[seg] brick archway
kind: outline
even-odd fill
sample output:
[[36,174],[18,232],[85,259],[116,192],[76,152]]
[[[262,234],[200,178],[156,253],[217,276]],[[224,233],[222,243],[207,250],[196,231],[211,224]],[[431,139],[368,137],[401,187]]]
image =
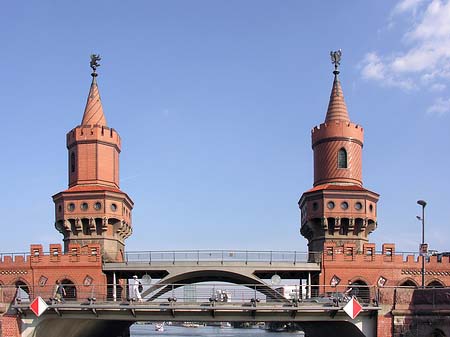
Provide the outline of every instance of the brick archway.
[[77,300],[77,288],[73,282],[69,279],[67,278],[65,278],[61,280],[61,284],[62,284],[65,290],[66,294],[64,298],[67,300]]
[[398,286],[405,287],[417,287],[418,285],[413,279],[409,278],[406,278],[402,280],[398,283]]

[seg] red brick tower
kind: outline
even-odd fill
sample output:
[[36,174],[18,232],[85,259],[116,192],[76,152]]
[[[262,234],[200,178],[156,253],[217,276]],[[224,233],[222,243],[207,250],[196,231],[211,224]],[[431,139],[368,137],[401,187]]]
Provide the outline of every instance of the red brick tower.
[[68,251],[69,244],[79,244],[83,246],[92,243],[100,243],[102,251],[102,256],[107,260],[120,260],[125,246],[124,240],[132,234],[131,219],[131,214],[133,203],[126,193],[122,192],[119,187],[119,154],[121,150],[121,140],[119,134],[113,129],[108,127],[103,111],[96,79],[97,75],[96,68],[100,65],[96,62],[100,59],[97,55],[91,55],[92,81],[81,125],[71,130],[67,135],[69,185],[68,189],[53,196],[53,200],[55,204],[56,229],[64,235],[64,252]]
[[321,252],[325,242],[334,242],[339,246],[353,243],[356,251],[362,251],[363,243],[368,242],[368,236],[376,227],[376,205],[379,195],[362,187],[362,162],[363,128],[351,122],[347,110],[337,70],[340,59],[340,52],[332,52],[332,60],[335,65],[334,80],[325,121],[318,127],[314,127],[312,131],[312,147],[314,154],[314,187],[303,194],[298,204],[301,210],[301,233],[308,241],[309,252]]

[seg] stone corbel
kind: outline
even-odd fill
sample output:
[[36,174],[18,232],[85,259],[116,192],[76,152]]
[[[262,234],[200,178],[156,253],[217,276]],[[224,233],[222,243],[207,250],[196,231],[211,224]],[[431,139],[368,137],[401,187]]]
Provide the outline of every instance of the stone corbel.
[[64,227],[66,231],[70,232],[71,228],[70,221],[66,219],[64,219],[63,222],[63,227]]
[[321,220],[321,224],[322,228],[324,231],[328,231],[328,221],[326,217],[322,217]]
[[368,218],[364,218],[362,222],[362,225],[361,230],[364,230],[367,226],[368,222]]
[[338,233],[340,232],[341,224],[341,219],[338,217],[336,217],[335,220],[335,224],[334,231]]
[[122,234],[124,230],[125,222],[126,221],[122,220],[120,221],[120,225],[117,226],[117,228],[116,233],[121,234]]
[[108,218],[106,217],[105,216],[102,220],[102,231],[107,231],[108,222]]
[[89,220],[89,228],[91,232],[94,232],[96,229],[95,221],[93,217],[92,216]]
[[76,218],[75,219],[75,227],[77,231],[82,231],[82,222],[78,217]]
[[353,218],[349,218],[349,232],[353,232],[354,231],[355,219]]

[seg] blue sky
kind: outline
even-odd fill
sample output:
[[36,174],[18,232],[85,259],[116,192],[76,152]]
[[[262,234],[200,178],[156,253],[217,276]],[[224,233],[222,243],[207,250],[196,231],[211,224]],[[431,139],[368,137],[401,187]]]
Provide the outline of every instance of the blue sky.
[[395,242],[400,251],[416,251],[421,238],[418,199],[426,199],[426,240],[432,249],[448,251],[450,233],[449,130],[450,106],[450,2],[441,0],[314,1],[154,1],[92,1],[59,2],[55,1],[5,2],[0,3],[0,40],[3,44],[0,59],[0,99],[3,130],[0,134],[2,148],[0,218],[2,252],[28,251],[30,243],[61,243],[62,236],[55,230],[52,195],[67,188],[67,151],[65,147],[65,133],[80,123],[90,83],[89,54],[98,52],[102,57],[98,81],[108,125],[118,130],[122,138],[121,187],[135,202],[133,217],[134,233],[127,243],[127,250],[200,249],[307,250],[306,241],[299,233],[298,199],[313,183],[310,129],[324,120],[333,78],[329,52],[342,47],[341,83],[351,119],[365,128],[363,163],[364,186],[381,195],[378,211],[378,229],[370,236],[380,249],[383,242]]

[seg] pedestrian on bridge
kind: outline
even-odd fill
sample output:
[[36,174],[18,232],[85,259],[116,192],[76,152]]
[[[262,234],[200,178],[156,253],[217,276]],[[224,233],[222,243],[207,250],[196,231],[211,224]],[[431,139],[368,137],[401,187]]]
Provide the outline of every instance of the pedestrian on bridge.
[[137,300],[138,302],[142,302],[140,287],[142,287],[141,283],[138,279],[137,275],[134,275],[133,277],[132,290],[132,296],[133,300]]
[[58,279],[55,284],[55,287],[53,296],[57,303],[62,303],[60,302],[65,303],[64,296],[66,296],[66,292],[64,288],[64,287]]

